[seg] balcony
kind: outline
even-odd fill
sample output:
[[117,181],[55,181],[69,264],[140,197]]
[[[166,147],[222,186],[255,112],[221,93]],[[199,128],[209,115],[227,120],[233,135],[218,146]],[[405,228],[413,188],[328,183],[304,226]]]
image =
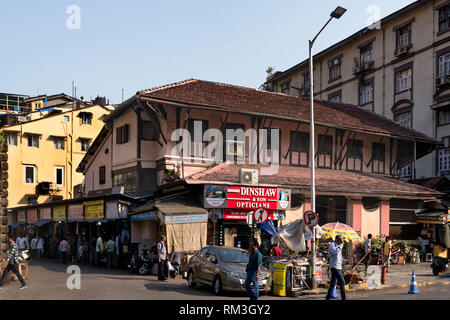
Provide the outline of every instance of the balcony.
[[353,70],[353,74],[356,75],[362,74],[363,73],[374,68],[374,61],[367,61],[359,63],[355,60],[355,65]]

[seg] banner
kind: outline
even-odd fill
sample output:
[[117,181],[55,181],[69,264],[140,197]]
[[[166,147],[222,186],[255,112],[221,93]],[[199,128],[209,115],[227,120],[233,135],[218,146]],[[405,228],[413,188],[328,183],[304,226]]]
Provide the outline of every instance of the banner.
[[18,223],[26,223],[26,214],[25,210],[19,210],[18,213]]
[[62,221],[66,220],[66,207],[64,206],[58,206],[53,208],[53,221]]
[[37,209],[28,209],[27,212],[27,223],[30,224],[35,224],[37,222],[38,218],[38,213]]
[[52,220],[52,209],[50,208],[43,208],[39,209],[39,220]]
[[87,201],[83,203],[84,205],[85,219],[87,220],[91,220],[104,219],[105,216],[104,211],[104,200],[98,200],[96,201]]
[[68,208],[68,220],[73,221],[77,221],[84,220],[84,208],[82,204],[77,204],[79,205],[69,205]]

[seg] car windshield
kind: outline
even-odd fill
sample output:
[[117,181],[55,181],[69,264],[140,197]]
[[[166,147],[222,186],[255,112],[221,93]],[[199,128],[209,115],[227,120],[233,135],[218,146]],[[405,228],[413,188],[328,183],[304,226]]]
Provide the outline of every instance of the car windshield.
[[248,261],[249,257],[247,252],[239,250],[229,249],[219,249],[221,250],[217,250],[221,261],[227,263],[248,263]]

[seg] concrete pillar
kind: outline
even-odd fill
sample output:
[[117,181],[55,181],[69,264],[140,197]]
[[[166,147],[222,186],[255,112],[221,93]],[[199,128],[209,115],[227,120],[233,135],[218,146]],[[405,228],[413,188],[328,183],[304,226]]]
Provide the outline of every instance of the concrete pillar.
[[361,232],[362,228],[362,200],[360,199],[353,199],[351,200],[352,210],[352,226],[355,231],[360,232]]
[[380,224],[380,235],[383,236],[387,236],[389,235],[390,215],[390,201],[388,200],[381,200],[381,205]]

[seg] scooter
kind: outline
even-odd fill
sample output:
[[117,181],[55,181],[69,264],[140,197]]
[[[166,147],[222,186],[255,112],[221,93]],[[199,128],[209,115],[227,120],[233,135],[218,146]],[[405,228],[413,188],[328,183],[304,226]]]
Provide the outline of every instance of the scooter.
[[448,270],[449,266],[448,264],[449,264],[450,259],[446,258],[439,257],[435,256],[434,258],[433,256],[433,261],[431,265],[430,264],[431,269],[432,267],[433,275],[437,276],[438,274],[447,270]]
[[138,254],[133,254],[131,258],[130,263],[128,267],[131,273],[137,273],[141,275],[148,275],[151,269],[150,256],[149,250],[144,247],[142,250],[142,254],[138,256],[136,255]]

